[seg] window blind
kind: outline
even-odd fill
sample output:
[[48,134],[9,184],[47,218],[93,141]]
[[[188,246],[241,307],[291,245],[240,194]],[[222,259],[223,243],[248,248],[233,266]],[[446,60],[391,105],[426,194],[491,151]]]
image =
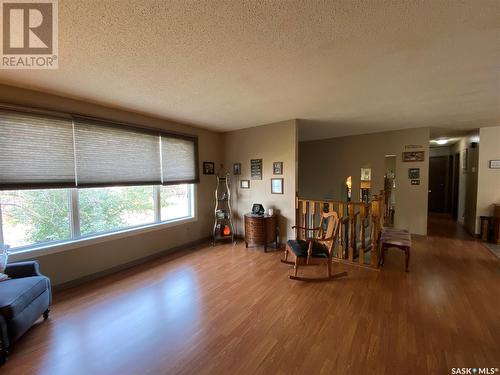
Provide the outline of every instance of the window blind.
[[198,160],[198,143],[196,137],[182,136],[125,124],[112,123],[105,120],[67,115],[61,117],[15,110],[0,108],[0,189],[16,189],[35,188],[109,186],[129,185],[199,183]]
[[79,118],[74,118],[75,134],[76,176],[78,187],[105,185],[126,185],[161,184],[160,150],[159,132],[156,132],[110,124],[109,123]]
[[46,187],[62,187],[75,186],[75,178],[72,122],[70,118],[61,118],[37,114],[30,114],[0,109],[0,189],[16,189]]
[[163,184],[168,185],[178,183],[191,183],[199,181],[198,168],[197,141],[193,138],[162,135],[161,138]]

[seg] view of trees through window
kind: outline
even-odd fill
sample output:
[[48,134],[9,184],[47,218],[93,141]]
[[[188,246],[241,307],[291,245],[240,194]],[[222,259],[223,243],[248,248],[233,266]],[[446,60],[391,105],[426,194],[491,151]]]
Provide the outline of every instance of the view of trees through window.
[[13,247],[17,247],[49,241],[59,241],[71,238],[70,215],[69,195],[67,189],[52,189],[48,190],[36,190],[4,191],[0,192],[0,204],[2,216],[2,230],[4,243]]
[[[167,221],[191,216],[191,185],[162,186],[158,189],[153,186],[115,187],[77,189],[77,207],[72,207],[71,198],[72,189],[53,189],[9,191],[0,191],[0,220],[3,243],[13,248],[35,245],[47,242],[53,242],[69,240],[96,234],[115,231],[126,228],[150,224],[161,221]],[[72,210],[77,210],[80,220],[78,225],[72,224],[71,217]],[[156,200],[161,202],[158,211],[154,210]],[[159,217],[155,217],[155,212],[162,212]],[[155,194],[160,194],[159,199],[155,198]]]
[[172,220],[178,218],[191,216],[191,208],[189,196],[190,192],[190,188],[189,185],[172,185],[168,186],[162,186],[160,195],[161,199],[161,220]]
[[141,186],[139,187],[114,187],[83,189],[79,190],[80,224],[80,231],[82,236],[116,230],[121,228],[153,223],[155,220],[154,211],[153,186]]

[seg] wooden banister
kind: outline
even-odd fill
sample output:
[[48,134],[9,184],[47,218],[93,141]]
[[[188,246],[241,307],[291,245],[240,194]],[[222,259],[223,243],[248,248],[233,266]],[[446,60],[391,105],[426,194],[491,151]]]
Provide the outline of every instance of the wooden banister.
[[[336,211],[340,221],[340,229],[333,260],[347,262],[371,268],[378,268],[378,238],[385,214],[385,198],[382,190],[381,195],[374,195],[370,203],[362,202],[349,202],[327,199],[313,199],[296,196],[296,226],[301,228],[296,229],[298,239],[304,239],[313,235],[303,228],[314,228],[322,226],[321,213]],[[369,261],[365,259],[367,254],[371,255]]]

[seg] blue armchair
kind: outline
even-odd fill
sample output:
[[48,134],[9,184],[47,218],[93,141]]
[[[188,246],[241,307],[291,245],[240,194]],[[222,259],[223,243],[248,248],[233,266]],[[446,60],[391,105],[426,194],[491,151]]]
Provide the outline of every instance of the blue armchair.
[[4,272],[11,278],[0,283],[0,364],[4,363],[7,358],[8,352],[14,342],[18,340],[32,325],[39,317],[43,315],[44,319],[48,318],[50,305],[52,300],[50,280],[39,272],[39,264],[35,260],[8,264]]

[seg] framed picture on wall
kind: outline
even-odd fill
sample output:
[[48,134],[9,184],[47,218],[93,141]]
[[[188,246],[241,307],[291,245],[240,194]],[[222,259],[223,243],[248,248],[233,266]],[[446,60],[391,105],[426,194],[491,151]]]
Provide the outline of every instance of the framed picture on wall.
[[233,166],[233,175],[241,175],[241,163],[234,163]]
[[420,177],[420,168],[409,168],[408,171],[408,178],[411,179],[419,179]]
[[203,162],[203,174],[206,175],[214,175],[215,173],[215,163],[213,162]]
[[283,173],[283,162],[273,162],[273,174],[276,175],[282,175]]
[[462,153],[462,168],[463,170],[467,170],[468,164],[468,148],[465,148]]
[[282,178],[272,178],[271,181],[271,193],[274,194],[283,194],[283,183],[284,179]]
[[250,180],[240,180],[240,188],[243,189],[249,189],[250,187]]
[[361,168],[361,181],[371,181],[371,168]]
[[490,160],[489,163],[489,168],[492,169],[500,169],[500,160]]
[[251,167],[251,179],[254,180],[262,180],[262,163],[263,165],[262,159],[251,159],[251,163],[250,161]]
[[403,152],[403,162],[421,162],[425,161],[425,152],[423,151],[405,151],[407,152]]

